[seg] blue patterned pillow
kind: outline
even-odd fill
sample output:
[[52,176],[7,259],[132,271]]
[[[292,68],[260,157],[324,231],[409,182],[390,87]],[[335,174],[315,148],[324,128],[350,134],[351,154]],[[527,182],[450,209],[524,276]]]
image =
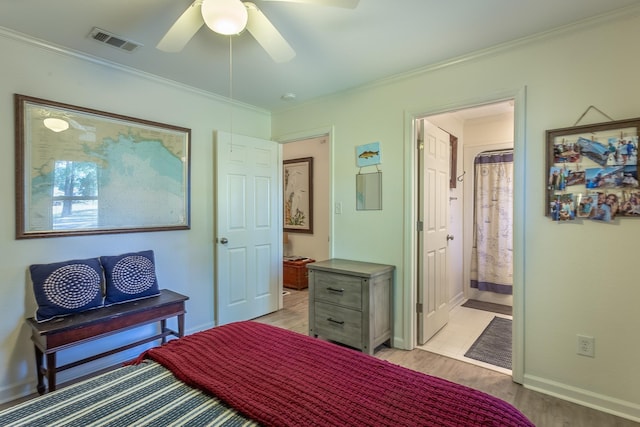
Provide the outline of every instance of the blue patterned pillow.
[[132,300],[154,296],[159,294],[158,284],[155,272],[154,254],[152,250],[124,254],[116,256],[101,256],[100,260],[105,271],[106,287],[105,305],[110,305]]
[[103,306],[102,278],[102,269],[99,259],[94,259],[73,260],[48,264],[34,264],[29,267],[35,296],[38,307],[34,318],[39,322],[44,322],[53,318],[67,315]]

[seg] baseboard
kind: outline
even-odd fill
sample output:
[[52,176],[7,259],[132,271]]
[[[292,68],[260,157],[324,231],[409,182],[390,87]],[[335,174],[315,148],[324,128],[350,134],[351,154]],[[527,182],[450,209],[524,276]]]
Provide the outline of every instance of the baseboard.
[[451,298],[449,302],[450,310],[464,303],[466,299],[463,293],[461,292]]
[[525,374],[523,384],[525,388],[555,397],[587,407],[636,422],[640,422],[640,405],[632,402],[622,400],[599,394],[586,390],[553,381],[539,377]]

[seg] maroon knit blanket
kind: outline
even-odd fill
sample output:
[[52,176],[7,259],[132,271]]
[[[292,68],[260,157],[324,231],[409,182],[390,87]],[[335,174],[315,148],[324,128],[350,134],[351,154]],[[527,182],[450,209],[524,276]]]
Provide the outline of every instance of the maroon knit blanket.
[[192,386],[213,394],[248,417],[267,426],[527,426],[534,426],[526,417],[510,404],[480,391],[442,379],[424,374],[324,341],[269,325],[249,321],[225,325],[190,335],[145,352],[138,358],[138,362],[146,358],[155,360],[173,372],[177,378]]

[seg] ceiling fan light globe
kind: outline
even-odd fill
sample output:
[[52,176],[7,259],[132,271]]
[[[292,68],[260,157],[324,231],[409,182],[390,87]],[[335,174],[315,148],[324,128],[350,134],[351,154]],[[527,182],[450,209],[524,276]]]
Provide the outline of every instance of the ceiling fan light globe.
[[44,122],[45,127],[46,127],[54,132],[61,132],[68,129],[69,128],[69,124],[66,120],[58,118],[46,118],[45,117]]
[[201,11],[204,22],[214,32],[224,35],[232,35],[239,34],[246,27],[248,19],[248,13],[244,4],[239,0],[204,0],[201,6]]

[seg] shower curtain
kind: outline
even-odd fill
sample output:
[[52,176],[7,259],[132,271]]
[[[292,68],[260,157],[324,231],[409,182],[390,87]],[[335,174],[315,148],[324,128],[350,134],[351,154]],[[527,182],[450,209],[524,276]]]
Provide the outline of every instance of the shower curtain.
[[496,152],[484,152],[477,156],[474,163],[475,190],[474,195],[474,231],[470,271],[471,287],[484,291],[489,291],[502,294],[512,294],[513,276],[512,262],[513,258],[512,231],[513,191],[513,150]]

